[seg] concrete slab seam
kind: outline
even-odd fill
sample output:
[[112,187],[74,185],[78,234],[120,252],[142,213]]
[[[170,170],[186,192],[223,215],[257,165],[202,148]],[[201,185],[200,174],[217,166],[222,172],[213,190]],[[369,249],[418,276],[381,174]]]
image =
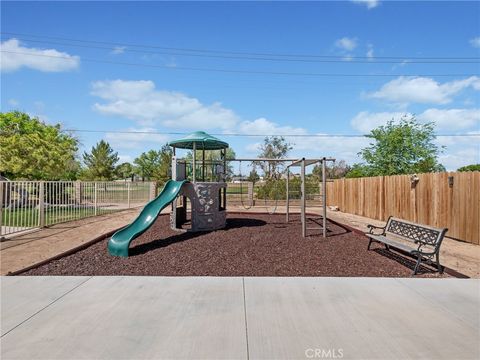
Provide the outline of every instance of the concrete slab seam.
[[246,343],[247,356],[247,360],[250,359],[249,350],[248,331],[247,311],[246,299],[245,282],[245,277],[242,277],[243,296],[244,310],[245,329]]
[[60,296],[30,316],[0,336],[0,338],[2,338],[11,332],[31,319],[38,314],[58,301],[63,298],[67,295],[75,290],[79,287],[84,284],[92,278],[94,277],[92,276],[83,281],[77,285]]

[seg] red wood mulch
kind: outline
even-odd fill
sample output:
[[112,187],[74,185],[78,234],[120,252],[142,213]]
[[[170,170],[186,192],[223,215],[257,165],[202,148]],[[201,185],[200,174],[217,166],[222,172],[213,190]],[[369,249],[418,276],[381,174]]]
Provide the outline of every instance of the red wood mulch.
[[[415,263],[413,259],[385,250],[378,243],[371,247],[375,250],[367,251],[368,240],[364,237],[328,221],[328,236],[325,240],[318,231],[306,238],[302,238],[299,217],[294,215],[292,223],[285,224],[285,215],[245,214],[229,214],[227,229],[206,233],[179,233],[169,229],[169,215],[161,215],[151,229],[132,242],[129,259],[110,256],[107,251],[107,239],[80,251],[26,272],[20,275],[141,275],[174,276],[345,276],[388,277],[410,277]],[[445,277],[434,272],[427,267],[423,267],[419,277]],[[312,221],[308,226],[314,226]]]

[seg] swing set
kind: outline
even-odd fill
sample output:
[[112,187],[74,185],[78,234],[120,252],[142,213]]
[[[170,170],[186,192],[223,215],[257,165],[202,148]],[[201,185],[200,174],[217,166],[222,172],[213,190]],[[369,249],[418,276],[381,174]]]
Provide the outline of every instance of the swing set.
[[[284,170],[277,173],[277,177],[274,188],[274,207],[268,206],[267,199],[268,195],[264,194],[264,205],[269,214],[275,214],[278,208],[279,198],[279,188],[282,175],[286,173],[286,222],[290,222],[290,173],[292,167],[300,167],[300,177],[301,181],[300,192],[300,210],[302,230],[302,236],[307,237],[309,230],[321,230],[324,238],[327,234],[326,217],[327,219],[326,202],[326,198],[327,194],[326,189],[326,162],[335,162],[335,158],[324,158],[310,159],[303,158],[299,159],[282,159],[260,158],[250,158],[230,159],[226,161],[231,162],[235,161],[239,162],[240,190],[240,199],[242,207],[246,210],[250,210],[254,204],[245,205],[243,194],[242,162],[249,162],[254,164],[260,162],[265,162],[279,164],[283,164],[287,163]],[[306,182],[306,167],[316,164],[320,164],[322,168],[322,176],[320,196],[320,203],[322,210],[322,224],[318,227],[307,227],[307,222],[312,219],[307,218],[307,214],[306,209],[307,205]]]
[[[265,193],[264,198],[264,206],[268,213],[271,214],[275,214],[277,210],[278,206],[279,195],[278,189],[279,179],[276,179],[276,181],[274,189],[274,203],[273,207],[270,207],[267,202],[267,197],[268,197]],[[249,210],[253,207],[253,203],[251,201],[250,205],[245,205],[243,198],[243,183],[242,178],[243,180],[242,171],[242,163],[243,159],[238,159],[239,165],[240,188],[240,201],[242,206],[245,210]],[[283,171],[279,173],[279,177],[281,178],[281,174],[285,173]],[[253,193],[253,189],[252,187],[252,191]]]

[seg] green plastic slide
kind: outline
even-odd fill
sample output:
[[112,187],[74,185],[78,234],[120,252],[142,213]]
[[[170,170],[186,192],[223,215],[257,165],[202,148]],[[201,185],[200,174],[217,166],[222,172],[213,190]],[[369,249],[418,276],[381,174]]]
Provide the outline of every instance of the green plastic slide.
[[108,243],[108,250],[111,255],[124,257],[128,257],[129,247],[131,242],[147,230],[156,220],[161,211],[172,202],[173,202],[178,195],[183,185],[186,181],[177,181],[169,180],[164,187],[158,196],[147,204],[136,219],[132,223],[118,231],[112,236]]

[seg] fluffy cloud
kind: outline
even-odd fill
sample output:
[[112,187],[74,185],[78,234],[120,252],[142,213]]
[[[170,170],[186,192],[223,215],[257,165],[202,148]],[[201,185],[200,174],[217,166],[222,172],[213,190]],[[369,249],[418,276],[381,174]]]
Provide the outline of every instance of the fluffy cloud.
[[439,155],[439,161],[445,166],[448,171],[453,171],[462,166],[480,163],[480,131],[473,131],[468,133],[471,135],[459,137],[445,136],[439,137],[434,141],[440,146],[445,146],[446,148],[444,152]]
[[469,41],[471,46],[475,47],[476,48],[480,48],[480,36],[474,38]]
[[[472,128],[480,125],[480,109],[440,109],[432,108],[426,110],[415,117],[422,123],[433,122],[436,124],[436,129],[441,131],[450,130],[463,130]],[[364,111],[357,114],[351,121],[351,126],[356,130],[364,134],[368,133],[373,129],[379,126],[384,125],[390,120],[398,121],[404,116],[409,117],[414,115],[410,113],[400,112],[383,112],[373,113]]]
[[[243,121],[238,127],[240,133],[249,134],[272,134],[285,135],[285,140],[294,146],[289,157],[298,158],[303,156],[312,157],[321,157],[325,156],[339,159],[343,159],[351,163],[359,161],[358,154],[357,154],[360,149],[368,145],[369,139],[361,137],[343,138],[323,136],[327,134],[318,133],[312,134],[305,129],[299,127],[281,126],[264,118],[261,118],[254,121]],[[248,143],[245,147],[246,152],[251,156],[256,156],[262,143],[256,137],[255,142]],[[314,136],[303,136],[305,135],[316,135]]]
[[280,135],[289,134],[293,134],[298,135],[307,134],[306,130],[302,128],[297,128],[289,126],[280,126],[276,123],[270,121],[264,118],[259,118],[253,121],[243,121],[239,124],[238,128],[238,132],[244,134],[276,134]]
[[378,0],[350,0],[353,2],[358,4],[365,5],[368,9],[372,9],[376,7],[380,4],[380,1]]
[[354,50],[357,46],[357,40],[354,38],[343,37],[343,38],[336,40],[335,45],[337,47],[341,49],[346,51],[350,51]]
[[422,103],[445,104],[451,102],[453,97],[463,90],[470,87],[476,90],[480,90],[480,77],[474,76],[460,80],[455,80],[441,84],[431,78],[421,77],[404,77],[402,76],[383,85],[379,90],[367,95],[370,97],[378,99],[385,100],[395,103],[405,104],[412,103]]
[[364,111],[357,114],[351,121],[351,126],[363,134],[367,134],[373,129],[382,125],[384,125],[390,120],[398,121],[404,116],[409,116],[412,114],[401,112],[383,112],[373,113],[366,111]]
[[[111,143],[112,147],[118,149],[134,149],[159,148],[163,145],[168,142],[169,138],[168,136],[154,133],[158,130],[151,128],[130,128],[125,130],[125,132],[106,132],[106,140]],[[146,147],[146,143],[150,144]]]
[[169,127],[195,129],[200,128],[204,129],[217,128],[227,129],[233,127],[238,122],[238,118],[232,110],[224,108],[221,104],[217,102],[210,105],[204,105],[197,99],[178,92],[158,90],[155,89],[155,84],[151,81],[141,81],[110,80],[94,82],[92,86],[92,94],[105,100],[103,104],[94,103],[94,109],[102,114],[127,118],[135,121],[145,126],[151,126],[157,123]]
[[433,109],[428,109],[418,116],[418,119],[423,122],[435,122],[438,128],[442,130],[459,130],[471,128],[475,126],[480,127],[480,109],[441,109],[431,108]]
[[450,151],[447,153],[443,154],[438,157],[440,163],[446,167],[447,171],[454,171],[463,166],[480,163],[480,155],[479,157],[480,149],[478,148],[471,147],[469,148],[459,149],[456,151]]
[[9,72],[17,70],[23,67],[29,68],[46,72],[60,72],[72,70],[78,68],[80,63],[80,58],[64,52],[60,52],[54,49],[40,49],[24,47],[17,39],[10,39],[1,43],[2,52],[0,55],[0,67],[2,71]]
[[118,164],[124,163],[126,162],[133,163],[134,158],[130,155],[120,154],[118,155],[119,159]]

